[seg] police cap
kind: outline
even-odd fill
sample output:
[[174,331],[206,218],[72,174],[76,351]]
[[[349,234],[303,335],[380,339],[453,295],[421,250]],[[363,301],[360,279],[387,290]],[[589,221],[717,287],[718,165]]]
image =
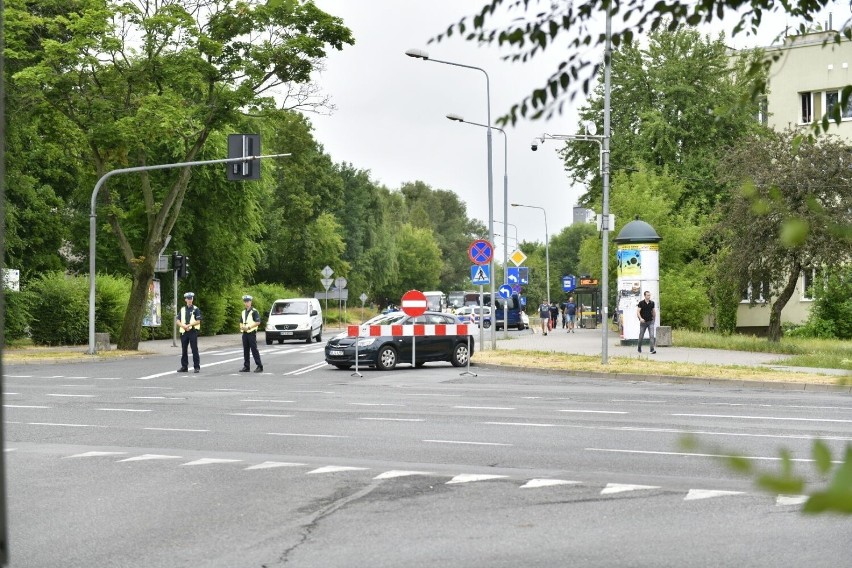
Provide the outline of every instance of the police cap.
[[195,294],[192,292],[187,292],[184,294],[184,298],[187,299],[194,299]]
[[250,295],[244,295],[242,298],[243,301],[252,301],[253,299],[254,298]]

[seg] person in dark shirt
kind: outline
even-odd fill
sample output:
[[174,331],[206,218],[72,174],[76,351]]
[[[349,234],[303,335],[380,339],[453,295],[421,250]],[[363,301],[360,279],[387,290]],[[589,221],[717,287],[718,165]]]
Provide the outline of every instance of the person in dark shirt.
[[566,323],[566,327],[568,328],[568,333],[574,333],[575,324],[576,318],[576,309],[577,307],[574,301],[573,297],[569,297],[568,301],[564,305],[564,311]]
[[559,310],[557,303],[554,300],[551,304],[549,309],[550,313],[550,329],[555,330],[558,324]]
[[644,291],[644,299],[639,302],[637,308],[637,316],[640,321],[640,331],[638,343],[638,352],[642,353],[642,340],[647,329],[649,336],[650,354],[655,354],[655,331],[656,311],[655,304],[651,299],[651,293],[648,291]]

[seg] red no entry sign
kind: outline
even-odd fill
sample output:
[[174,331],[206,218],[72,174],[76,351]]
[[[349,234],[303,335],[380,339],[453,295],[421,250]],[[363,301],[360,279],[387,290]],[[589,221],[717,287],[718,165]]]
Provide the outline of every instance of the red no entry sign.
[[427,310],[427,298],[423,293],[417,290],[410,290],[403,295],[401,299],[401,306],[402,310],[405,314],[413,317],[421,315]]

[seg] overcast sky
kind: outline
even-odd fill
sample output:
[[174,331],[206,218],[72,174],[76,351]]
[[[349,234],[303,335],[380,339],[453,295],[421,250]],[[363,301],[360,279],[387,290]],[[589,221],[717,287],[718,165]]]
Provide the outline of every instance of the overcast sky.
[[[369,170],[374,180],[396,190],[403,182],[421,180],[436,189],[452,190],[466,203],[469,216],[488,224],[487,129],[449,121],[444,115],[452,113],[478,123],[487,123],[485,76],[481,72],[407,57],[404,52],[410,48],[424,49],[430,57],[484,68],[489,73],[492,123],[551,75],[562,54],[556,46],[525,65],[503,62],[499,49],[457,39],[436,44],[426,42],[451,24],[479,9],[485,1],[433,0],[314,0],[322,10],[342,18],[355,37],[356,44],[329,56],[324,71],[314,78],[338,109],[329,116],[310,115],[316,138],[336,162],[349,162],[359,169]],[[580,96],[562,115],[547,122],[526,120],[508,128],[508,203],[522,203],[546,208],[549,235],[554,235],[572,223],[572,209],[585,188],[571,185],[555,152],[558,144],[552,140],[532,153],[529,142],[541,133],[576,134],[578,109],[584,101]],[[544,214],[540,210],[508,207],[508,222],[517,226],[518,239],[544,242]],[[493,131],[493,219],[503,221],[504,135]],[[785,27],[783,16],[768,23],[764,37],[737,39],[736,47],[765,45]],[[835,24],[849,17],[847,6],[835,6]],[[515,247],[515,227],[508,228],[510,253]],[[498,258],[502,258],[502,237],[495,237]],[[495,222],[493,232],[504,235],[503,225]]]

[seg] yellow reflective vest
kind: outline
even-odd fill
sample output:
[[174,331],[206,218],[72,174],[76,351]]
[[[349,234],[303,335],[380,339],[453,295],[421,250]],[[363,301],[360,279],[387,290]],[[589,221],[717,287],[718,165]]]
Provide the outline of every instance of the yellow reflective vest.
[[[252,333],[256,332],[260,324],[260,319],[259,312],[254,308],[243,311],[241,315],[241,328],[244,333]],[[257,316],[255,319],[255,313]]]
[[[195,314],[197,310],[197,306],[193,306],[191,309],[189,321],[189,325],[196,330],[200,330],[201,322],[195,318]],[[179,314],[179,319],[181,323],[186,323],[186,313],[187,307],[185,306],[180,309]],[[182,326],[179,330],[182,335],[186,331]]]

